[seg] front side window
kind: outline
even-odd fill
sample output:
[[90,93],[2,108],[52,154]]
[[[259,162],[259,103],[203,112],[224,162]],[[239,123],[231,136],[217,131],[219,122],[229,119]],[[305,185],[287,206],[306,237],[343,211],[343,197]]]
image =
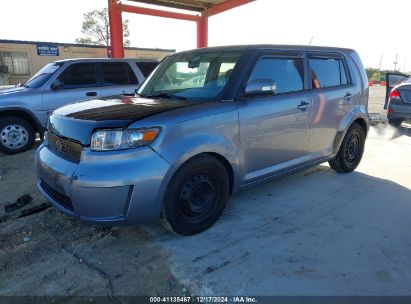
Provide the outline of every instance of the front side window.
[[61,89],[67,89],[80,88],[93,87],[97,86],[97,81],[96,77],[95,64],[93,63],[75,63],[66,68],[58,78],[61,83]]
[[271,79],[274,83],[275,89],[274,93],[279,94],[295,92],[303,90],[303,68],[302,59],[262,57],[256,64],[248,81],[249,82],[260,79]]
[[138,84],[136,77],[131,68],[127,63],[117,62],[108,62],[106,63],[101,63],[102,70],[103,74],[103,86],[128,85],[133,85]]
[[238,53],[214,52],[196,53],[189,54],[182,54],[169,57],[160,66],[148,79],[143,85],[138,94],[143,96],[184,99],[190,100],[215,99],[219,96],[227,85],[233,70],[241,55]]
[[311,70],[310,72],[311,76],[312,88],[317,89],[330,87],[334,87],[348,84],[347,76],[345,66],[343,60],[339,59],[331,58],[323,58],[319,59],[310,59],[309,61]]

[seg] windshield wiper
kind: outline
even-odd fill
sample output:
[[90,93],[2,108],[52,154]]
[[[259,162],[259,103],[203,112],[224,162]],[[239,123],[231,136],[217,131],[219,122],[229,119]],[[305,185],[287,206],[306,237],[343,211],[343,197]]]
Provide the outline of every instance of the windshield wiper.
[[187,98],[183,96],[172,94],[164,93],[160,93],[158,94],[148,95],[144,95],[141,97],[154,98],[161,98],[172,99],[187,100]]

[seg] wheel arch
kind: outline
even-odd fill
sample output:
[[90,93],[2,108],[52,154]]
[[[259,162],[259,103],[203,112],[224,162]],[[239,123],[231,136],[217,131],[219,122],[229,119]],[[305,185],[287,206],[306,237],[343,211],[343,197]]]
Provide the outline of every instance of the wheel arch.
[[186,159],[176,167],[174,167],[175,169],[172,174],[169,181],[167,183],[167,188],[172,178],[178,171],[181,168],[186,164],[191,161],[199,157],[204,156],[206,155],[215,157],[218,160],[223,164],[227,171],[229,177],[230,193],[230,195],[233,191],[234,183],[234,170],[231,164],[226,157],[225,157],[220,153],[208,151],[210,152],[203,152],[193,155]]
[[0,118],[15,116],[19,117],[25,120],[29,123],[31,124],[35,131],[36,132],[43,133],[43,129],[40,123],[33,113],[21,108],[8,108],[4,109],[0,109]]
[[340,148],[342,142],[348,130],[354,122],[360,125],[363,129],[366,137],[369,129],[369,120],[367,116],[363,115],[357,115],[352,117],[351,118],[348,122],[349,123],[343,121],[343,124],[339,129],[336,134],[333,145],[333,154],[337,154]]

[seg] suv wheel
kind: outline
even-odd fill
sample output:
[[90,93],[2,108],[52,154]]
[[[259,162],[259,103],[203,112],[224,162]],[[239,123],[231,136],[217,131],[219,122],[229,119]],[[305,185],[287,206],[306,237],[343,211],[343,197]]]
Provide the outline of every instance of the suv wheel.
[[31,148],[34,143],[35,139],[35,132],[31,124],[25,120],[19,117],[5,117],[0,119],[0,151],[10,155],[15,154],[26,151]]
[[166,191],[161,212],[161,216],[160,221],[166,228],[181,235],[193,235],[204,231],[211,227],[219,218],[225,207],[229,194],[229,178],[225,166],[215,157],[208,155],[204,155],[195,158],[189,161],[178,170],[172,179]]
[[401,125],[402,121],[400,120],[395,120],[389,119],[388,121],[389,125],[394,126],[392,127],[399,128]]
[[365,132],[362,126],[357,123],[353,123],[348,130],[344,138],[336,157],[329,162],[330,167],[336,171],[340,173],[346,173],[354,171],[361,161],[364,150],[365,140]]

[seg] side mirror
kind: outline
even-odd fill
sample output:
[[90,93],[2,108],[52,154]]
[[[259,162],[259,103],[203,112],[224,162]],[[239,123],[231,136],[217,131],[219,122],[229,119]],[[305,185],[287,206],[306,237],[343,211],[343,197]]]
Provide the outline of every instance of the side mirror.
[[64,84],[63,82],[57,79],[56,80],[55,79],[51,85],[51,89],[53,90],[57,90],[61,89],[61,88]]
[[246,96],[265,95],[271,95],[275,94],[276,86],[275,82],[273,80],[269,79],[257,79],[250,82],[246,85],[245,94]]

